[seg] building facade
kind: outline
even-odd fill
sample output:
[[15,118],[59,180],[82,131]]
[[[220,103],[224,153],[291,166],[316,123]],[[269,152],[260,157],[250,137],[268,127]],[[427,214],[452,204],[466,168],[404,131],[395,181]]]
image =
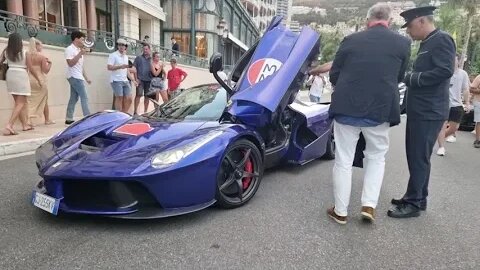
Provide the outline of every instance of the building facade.
[[[233,65],[241,56],[259,37],[260,33],[259,29],[247,10],[239,1],[233,0],[164,0],[163,5],[167,18],[163,26],[162,45],[167,48],[171,48],[172,44],[172,38],[174,38],[179,47],[180,52],[198,57],[207,59],[216,51],[223,52],[224,56],[224,61],[226,65]],[[223,33],[218,33],[218,27],[222,18],[226,24]]]
[[[128,54],[138,54],[141,50],[141,44],[145,41],[152,44],[152,50],[159,52],[164,59],[172,57],[172,38],[174,38],[179,46],[179,63],[203,67],[208,66],[208,59],[215,51],[223,52],[226,65],[233,65],[241,56],[260,36],[259,26],[266,27],[275,12],[273,6],[276,0],[262,0],[257,2],[258,12],[257,17],[249,15],[255,6],[246,5],[236,0],[22,0],[2,0],[0,4],[0,21],[6,21],[0,25],[0,36],[6,37],[10,32],[21,31],[25,37],[35,36],[47,44],[65,47],[70,43],[68,34],[76,28],[86,32],[89,40],[95,41],[94,51],[109,52],[115,50],[115,36],[126,38],[129,43]],[[223,27],[220,34],[220,24]]]
[[256,27],[263,33],[266,28],[270,23],[272,18],[276,15],[277,0],[241,0],[242,4],[248,12],[248,13],[255,23]]
[[[119,3],[119,19],[120,35],[139,40],[145,40],[146,35],[148,37],[146,41],[153,44],[160,44],[161,38],[161,25],[166,19],[166,15],[161,5],[161,0],[121,0]],[[108,0],[102,0],[104,1],[111,2]]]
[[277,0],[277,3],[276,14],[279,15],[283,16],[286,22],[287,23],[289,23],[291,21],[292,13],[291,15],[292,5],[293,0]]
[[299,22],[293,20],[289,22],[288,26],[290,30],[294,33],[300,33],[301,31],[301,27]]
[[[115,31],[115,27],[113,17],[115,0],[7,0],[5,1],[0,1],[0,10],[4,10],[8,12],[29,17],[35,22],[41,25],[42,29],[48,31],[52,31],[59,26],[65,26],[98,31],[111,32]],[[149,36],[151,43],[160,43],[160,26],[162,21],[165,21],[165,14],[162,9],[160,0],[119,0],[119,19],[120,35],[134,39],[143,40],[145,36]]]

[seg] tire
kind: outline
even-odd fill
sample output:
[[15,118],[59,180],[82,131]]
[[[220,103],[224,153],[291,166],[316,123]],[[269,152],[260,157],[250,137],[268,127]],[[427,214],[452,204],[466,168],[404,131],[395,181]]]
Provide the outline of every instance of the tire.
[[216,186],[216,194],[217,206],[228,209],[236,208],[242,206],[252,199],[259,187],[263,174],[263,161],[261,153],[254,143],[244,139],[241,139],[230,145],[225,152],[221,162],[217,173]]
[[335,159],[335,141],[333,131],[333,129],[332,129],[330,137],[326,145],[326,151],[322,158],[327,160],[331,160]]

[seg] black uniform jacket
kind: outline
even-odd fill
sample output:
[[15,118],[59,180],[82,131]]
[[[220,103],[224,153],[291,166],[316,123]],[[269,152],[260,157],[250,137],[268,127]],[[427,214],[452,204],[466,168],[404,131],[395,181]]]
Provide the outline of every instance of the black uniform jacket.
[[412,72],[407,74],[404,81],[408,88],[406,102],[407,115],[408,119],[417,120],[447,120],[449,112],[449,89],[450,79],[454,73],[456,46],[451,36],[445,32],[436,29],[426,39],[421,42],[417,57],[414,63]]

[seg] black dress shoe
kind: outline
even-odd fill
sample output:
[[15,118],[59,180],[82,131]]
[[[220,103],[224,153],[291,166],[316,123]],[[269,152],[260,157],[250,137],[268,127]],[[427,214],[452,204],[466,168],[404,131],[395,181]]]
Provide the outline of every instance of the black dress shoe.
[[[403,199],[403,198],[401,199],[393,199],[391,200],[391,204],[396,205],[398,205],[406,203]],[[420,210],[425,211],[426,211],[427,207],[427,203],[428,202],[424,201],[420,203]]]
[[74,123],[74,121],[72,120],[66,120],[65,123],[66,125],[70,125]]
[[396,206],[392,209],[388,210],[387,214],[389,217],[396,218],[407,218],[416,217],[420,216],[420,209],[410,204],[404,203],[405,204],[400,204]]

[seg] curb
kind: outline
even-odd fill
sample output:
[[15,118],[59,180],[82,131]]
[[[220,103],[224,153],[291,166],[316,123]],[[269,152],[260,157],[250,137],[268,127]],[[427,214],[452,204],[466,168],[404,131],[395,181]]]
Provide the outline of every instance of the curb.
[[5,143],[0,144],[0,157],[6,156],[9,155],[19,154],[29,152],[36,150],[38,147],[50,139],[50,137],[46,137],[42,138],[30,139],[20,141]]

